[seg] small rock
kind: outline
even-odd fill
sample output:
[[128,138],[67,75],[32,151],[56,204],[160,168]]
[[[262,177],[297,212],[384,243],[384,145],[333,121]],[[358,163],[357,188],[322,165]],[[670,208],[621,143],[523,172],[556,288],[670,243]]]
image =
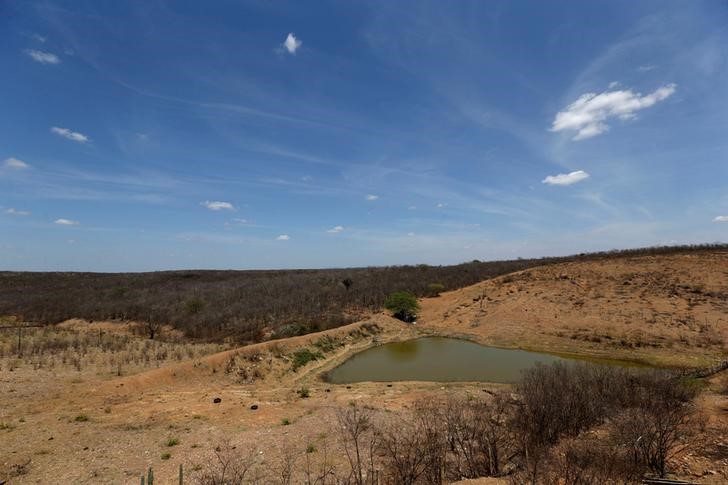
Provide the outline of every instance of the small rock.
[[392,384],[387,384],[387,387],[392,387]]
[[258,405],[256,404],[252,405],[250,407],[251,410],[256,410],[258,409]]
[[327,393],[332,391],[328,388],[324,390],[326,391],[324,392],[328,392]]
[[217,404],[220,403],[221,403],[222,399],[219,397],[217,397],[213,399],[213,403]]

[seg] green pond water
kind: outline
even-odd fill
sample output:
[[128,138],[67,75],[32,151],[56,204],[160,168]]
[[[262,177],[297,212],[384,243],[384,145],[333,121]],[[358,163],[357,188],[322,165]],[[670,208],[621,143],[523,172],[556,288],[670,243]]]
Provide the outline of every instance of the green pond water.
[[398,381],[411,380],[445,382],[460,381],[478,381],[502,383],[513,383],[520,377],[522,371],[540,362],[546,364],[566,359],[554,355],[518,350],[501,349],[485,346],[462,339],[439,337],[424,337],[406,341],[390,343],[368,349],[356,354],[328,373],[327,380],[332,383],[349,383],[367,381]]

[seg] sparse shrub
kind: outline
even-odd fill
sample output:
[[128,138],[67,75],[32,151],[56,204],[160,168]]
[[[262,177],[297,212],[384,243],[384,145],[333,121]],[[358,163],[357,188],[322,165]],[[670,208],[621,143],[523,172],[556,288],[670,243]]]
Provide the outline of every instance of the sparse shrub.
[[319,352],[314,352],[309,349],[305,348],[293,353],[293,357],[292,366],[294,371],[295,371],[311,362],[323,358],[323,355]]
[[284,418],[281,423],[284,426],[290,425],[291,423],[290,419],[286,418]]
[[323,352],[329,352],[333,351],[336,347],[337,343],[335,339],[327,335],[321,338],[314,342],[314,344],[317,348]]
[[75,422],[85,422],[89,421],[89,417],[85,414],[78,414],[74,419]]
[[181,442],[180,441],[178,438],[174,437],[170,438],[166,441],[166,446],[168,447],[172,447],[177,445]]
[[411,322],[415,320],[417,312],[420,307],[415,296],[407,292],[395,292],[388,297],[384,304],[386,309],[392,312],[393,316],[398,319],[407,322]]
[[167,452],[163,453],[162,453],[160,457],[163,460],[169,460],[171,457],[171,453]]
[[297,392],[300,398],[306,398],[310,397],[310,390],[306,387],[301,387]]
[[427,292],[428,296],[433,297],[435,297],[439,296],[442,291],[444,291],[445,287],[442,283],[431,283],[427,285]]

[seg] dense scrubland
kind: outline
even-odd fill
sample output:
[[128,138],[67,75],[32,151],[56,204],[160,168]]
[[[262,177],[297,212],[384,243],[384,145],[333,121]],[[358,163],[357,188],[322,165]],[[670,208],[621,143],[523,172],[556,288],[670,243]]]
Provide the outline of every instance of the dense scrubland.
[[50,273],[0,272],[0,315],[13,315],[22,320],[52,324],[72,318],[92,320],[132,320],[146,323],[151,338],[162,324],[169,324],[190,338],[211,341],[226,339],[241,343],[261,341],[273,337],[286,337],[339,326],[360,319],[364,314],[381,309],[388,295],[397,291],[408,291],[419,297],[429,296],[438,291],[461,288],[489,278],[537,266],[572,261],[722,250],[728,249],[728,245],[657,247],[576,255],[567,257],[484,262],[477,261],[451,266],[432,266],[426,265],[315,270],[243,271],[220,271],[194,270],[142,273]]

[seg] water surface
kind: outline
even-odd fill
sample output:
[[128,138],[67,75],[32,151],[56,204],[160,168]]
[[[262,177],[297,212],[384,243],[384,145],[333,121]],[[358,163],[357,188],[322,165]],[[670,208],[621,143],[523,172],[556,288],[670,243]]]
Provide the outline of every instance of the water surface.
[[390,343],[368,349],[353,356],[330,372],[327,377],[328,381],[334,383],[347,383],[367,381],[395,381],[412,380],[446,382],[457,381],[478,381],[504,383],[514,382],[520,377],[521,371],[533,366],[537,361],[546,364],[565,359],[554,355],[518,350],[501,349],[485,346],[465,340],[441,337],[424,337],[411,340]]

